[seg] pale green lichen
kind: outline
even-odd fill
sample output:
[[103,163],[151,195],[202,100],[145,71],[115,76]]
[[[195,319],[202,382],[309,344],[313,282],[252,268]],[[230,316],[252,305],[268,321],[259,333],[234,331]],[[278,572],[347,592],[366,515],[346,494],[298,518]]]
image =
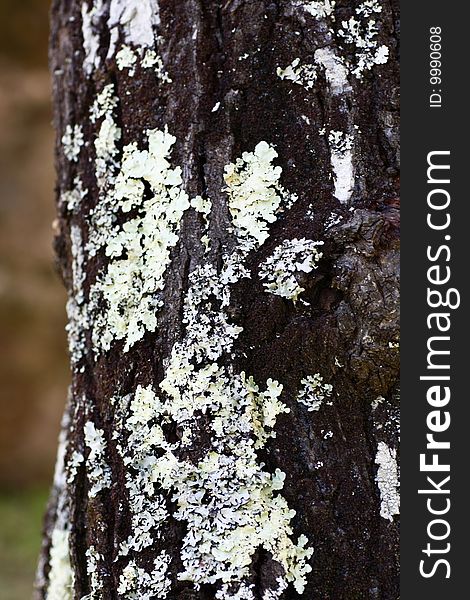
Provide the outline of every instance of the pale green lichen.
[[283,202],[289,207],[296,198],[294,195],[289,195],[280,184],[280,177],[283,169],[279,166],[275,166],[271,163],[278,155],[275,149],[266,142],[262,141],[258,143],[253,152],[244,152],[240,158],[226,166],[224,170],[224,178],[229,201],[229,208],[240,246],[252,248],[263,244],[268,236],[268,225],[274,222]]
[[52,533],[49,565],[50,565],[49,579],[47,591],[46,600],[72,600],[73,594],[74,576],[70,561],[69,538],[69,531],[60,527],[55,527]]
[[[259,547],[264,547],[283,568],[283,581],[292,583],[300,594],[304,588],[306,575],[312,568],[306,563],[313,551],[306,547],[306,538],[301,536],[296,545],[292,540],[291,518],[295,515],[279,492],[283,487],[285,476],[279,469],[270,475],[258,461],[256,450],[265,446],[267,439],[274,436],[277,416],[289,410],[280,399],[282,385],[269,379],[263,392],[253,379],[218,362],[223,356],[230,355],[241,328],[230,323],[225,310],[230,305],[230,285],[240,276],[225,259],[220,274],[209,264],[198,267],[190,276],[190,286],[184,303],[183,318],[185,337],[173,347],[160,388],[163,395],[160,399],[151,388],[139,388],[130,403],[130,415],[126,421],[129,437],[125,447],[121,448],[124,461],[131,469],[127,479],[133,523],[133,535],[121,547],[121,553],[138,552],[156,538],[167,516],[162,496],[153,490],[154,482],[170,494],[177,507],[173,517],[185,523],[187,532],[184,537],[180,557],[184,568],[178,578],[194,583],[197,589],[201,584],[221,584],[217,597],[223,599],[251,597],[246,582],[253,557]],[[181,457],[181,452],[197,441],[200,415],[209,419],[211,436],[210,447],[205,455],[195,463]],[[168,443],[161,426],[164,422],[174,423],[181,432],[181,440]],[[259,216],[254,210],[253,217],[257,224]]]
[[124,44],[116,55],[116,63],[119,70],[127,70],[129,76],[134,77],[137,65],[144,69],[152,69],[160,82],[165,83],[171,83],[172,81],[165,69],[162,58],[153,50],[140,48],[134,49]]
[[117,144],[121,137],[121,130],[116,124],[111,114],[107,113],[102,122],[97,136],[94,143],[96,155],[96,176],[99,186],[107,175],[110,164],[115,164],[115,158],[118,153],[118,149]]
[[[300,594],[304,588],[306,574],[312,569],[306,562],[313,550],[305,548],[306,540],[302,535],[297,545],[291,540],[292,532],[290,522],[294,514],[278,491],[282,489],[285,476],[279,469],[271,476],[257,460],[256,449],[263,447],[273,431],[278,415],[288,410],[279,398],[283,387],[275,381],[268,380],[266,390],[261,392],[254,380],[219,364],[217,359],[230,352],[241,329],[230,324],[224,311],[219,308],[229,304],[228,285],[222,283],[213,267],[205,265],[192,272],[183,318],[186,328],[186,337],[173,347],[164,379],[160,387],[167,400],[160,400],[150,388],[139,388],[131,404],[131,416],[127,422],[132,431],[124,455],[129,452],[145,466],[129,485],[138,495],[138,506],[147,506],[147,495],[141,490],[148,489],[150,482],[155,482],[170,493],[177,507],[174,517],[185,522],[187,530],[181,552],[184,569],[178,578],[193,582],[197,587],[205,583],[231,585],[230,590],[217,597],[226,599],[236,597],[248,574],[253,555],[260,546],[266,549],[283,568],[285,580],[292,583]],[[196,464],[178,457],[182,448],[193,443],[197,435],[197,424],[201,413],[211,417],[211,449]],[[167,443],[160,424],[164,421],[174,422],[184,433],[180,442]],[[134,527],[134,537],[145,532]],[[157,519],[151,525],[158,527]],[[155,459],[157,449],[161,455]]]
[[[246,582],[254,555],[262,546],[282,568],[284,586],[290,582],[302,594],[310,567],[307,562],[312,553],[303,535],[295,544],[291,524],[294,513],[280,493],[286,476],[278,469],[271,475],[258,460],[257,453],[275,433],[274,429],[278,416],[289,411],[281,400],[282,386],[270,378],[261,388],[252,378],[236,372],[221,359],[233,356],[234,344],[243,329],[229,321],[230,285],[249,275],[244,263],[249,252],[261,246],[268,237],[268,226],[296,199],[280,186],[281,169],[272,164],[278,153],[265,142],[260,142],[253,153],[247,152],[225,169],[225,181],[236,244],[232,251],[224,254],[219,271],[211,264],[200,265],[191,274],[183,309],[184,338],[173,346],[160,387],[161,397],[150,387],[139,387],[133,395],[120,401],[126,413],[116,425],[116,446],[126,468],[126,485],[131,516],[131,534],[119,544],[119,557],[130,557],[120,574],[119,594],[127,599],[165,597],[171,584],[167,575],[168,561],[162,555],[150,571],[139,564],[140,553],[162,538],[168,517],[167,495],[178,507],[173,517],[184,522],[186,529],[181,551],[182,571],[178,578],[192,582],[196,588],[205,583],[219,584],[218,599],[249,597],[250,587]],[[88,311],[83,320],[92,330],[92,341],[99,350],[107,350],[115,339],[124,339],[126,351],[147,331],[155,331],[171,249],[177,244],[179,224],[185,211],[192,207],[207,219],[211,210],[210,200],[197,197],[191,201],[183,188],[180,167],[172,168],[169,159],[175,138],[166,131],[150,130],[143,150],[134,143],[123,147],[121,159],[109,152],[104,162],[111,166],[98,181],[100,193],[99,209],[92,214],[89,235],[90,253],[103,249],[110,261],[91,287]],[[86,446],[93,449],[87,460],[87,472],[94,492],[98,471],[108,486],[103,433],[87,422]],[[210,438],[208,452],[195,463],[184,457],[184,451],[198,441],[200,417],[207,415]],[[92,108],[93,119],[111,119],[116,106],[111,88],[104,89]],[[168,442],[161,425],[172,422],[182,434],[176,441]],[[133,217],[120,225],[110,213],[125,215],[132,210]]]
[[303,238],[299,239],[295,238],[291,240],[284,240],[266,260],[261,264],[259,274],[260,278],[265,281],[263,285],[268,292],[285,298],[295,302],[304,290],[298,283],[298,275],[303,273],[308,274],[318,267],[318,261],[322,258],[322,253],[316,248],[324,243],[318,242]]
[[142,68],[149,69],[153,69],[154,72],[158,80],[162,83],[172,83],[172,80],[169,75],[165,68],[162,58],[155,51],[151,49],[147,49],[144,54],[142,60],[141,64]]
[[[148,149],[140,150],[135,143],[124,147],[122,161],[111,194],[113,202],[125,213],[133,209],[138,209],[138,217],[110,229],[105,249],[106,254],[111,260],[105,274],[99,277],[92,290],[92,298],[105,303],[105,311],[98,314],[94,322],[93,340],[96,347],[107,350],[114,340],[125,339],[125,352],[148,331],[155,331],[157,324],[157,310],[163,304],[158,295],[164,288],[164,274],[170,262],[170,250],[178,241],[177,231],[184,212],[190,206],[188,196],[182,187],[181,167],[172,168],[168,160],[175,138],[166,131],[152,130],[147,132]],[[144,184],[148,184],[150,191],[149,197],[144,197]]]

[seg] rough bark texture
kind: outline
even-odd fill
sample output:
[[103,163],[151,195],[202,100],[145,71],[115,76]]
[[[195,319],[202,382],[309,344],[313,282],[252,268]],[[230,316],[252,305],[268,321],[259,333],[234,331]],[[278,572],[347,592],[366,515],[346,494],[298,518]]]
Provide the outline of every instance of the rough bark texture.
[[[155,68],[142,68],[138,36],[127,29],[133,17],[121,18],[112,32],[109,17],[110,2],[54,0],[52,8],[51,62],[55,113],[58,216],[55,243],[59,268],[71,298],[81,294],[78,304],[86,307],[94,284],[107,269],[110,259],[102,245],[94,254],[87,250],[93,210],[106,195],[97,180],[95,143],[101,123],[90,119],[90,109],[104,86],[112,84],[117,103],[112,120],[122,133],[106,169],[119,168],[123,146],[136,142],[139,149],[147,148],[147,130],[167,128],[176,139],[169,162],[182,167],[183,188],[191,199],[199,195],[213,202],[208,220],[193,208],[185,209],[165,274],[157,325],[125,350],[125,340],[115,338],[108,349],[95,350],[90,329],[81,324],[82,351],[74,361],[70,398],[64,420],[64,443],[47,517],[36,591],[37,599],[56,598],[51,591],[55,531],[66,531],[73,590],[62,598],[240,598],[375,599],[398,599],[398,523],[381,483],[379,449],[390,449],[392,459],[398,443],[398,84],[398,4],[393,0],[374,2],[296,2],[292,0],[160,0],[154,47],[172,81],[155,75]],[[314,550],[304,592],[299,595],[292,585],[268,595],[285,571],[265,547],[256,548],[246,574],[236,583],[180,581],[178,576],[184,569],[181,547],[189,525],[174,516],[177,502],[173,491],[153,482],[156,492],[165,498],[168,515],[151,545],[123,556],[120,546],[132,533],[125,463],[121,447],[129,443],[123,427],[130,415],[120,399],[132,397],[140,385],[166,400],[160,388],[174,344],[185,340],[184,305],[190,286],[190,275],[199,265],[210,264],[220,272],[224,256],[237,245],[223,169],[264,140],[278,152],[272,163],[282,167],[280,184],[298,199],[275,217],[266,240],[241,256],[252,277],[239,277],[230,284],[230,304],[223,309],[229,323],[244,328],[218,362],[231,373],[250,375],[263,391],[269,378],[283,385],[281,400],[291,411],[277,415],[276,435],[255,451],[269,474],[279,469],[287,475],[280,493],[295,513],[290,522],[294,543],[303,533]],[[295,275],[303,290],[297,301],[269,292],[259,274],[261,266],[284,240],[304,239],[324,242],[316,269]],[[166,575],[172,586],[164,593],[118,591],[123,571],[130,560],[151,574],[155,557],[164,549],[172,559]],[[91,450],[84,440],[84,425],[91,422],[104,434],[107,472],[97,479],[112,481],[93,496],[89,492],[96,479],[87,464]],[[196,465],[211,449],[211,407],[193,421],[194,443],[177,458]],[[318,373],[333,390],[315,411],[298,401],[303,379]],[[361,70],[361,45],[345,35],[350,18],[359,22],[364,39],[368,21],[375,21],[371,65]],[[280,73],[298,57],[301,65],[315,65],[316,78],[310,87],[304,71],[296,82]],[[119,67],[115,54],[124,43],[139,56],[134,67]],[[92,69],[83,22],[96,7],[89,29],[98,48]],[[83,130],[83,145],[78,139],[76,157],[63,135],[77,124]],[[351,160],[354,186],[341,198],[338,182]],[[166,419],[164,434],[169,443],[182,439],[179,423]],[[347,82],[332,82],[331,57],[345,65]],[[64,193],[77,189],[77,176],[85,192],[77,203],[64,201]],[[72,229],[81,249],[82,288],[76,286],[77,242],[72,240]],[[136,216],[138,209],[122,212],[115,206],[117,227]],[[331,132],[343,132],[353,142],[344,149]],[[388,47],[388,59],[374,61],[373,53],[382,46]],[[86,552],[91,546],[99,555],[95,571]],[[322,55],[317,49],[329,51],[330,71]],[[73,470],[73,452],[84,457]],[[201,239],[205,233],[211,241],[207,253]],[[156,0],[139,3],[156,10]],[[131,1],[113,4],[138,6]]]

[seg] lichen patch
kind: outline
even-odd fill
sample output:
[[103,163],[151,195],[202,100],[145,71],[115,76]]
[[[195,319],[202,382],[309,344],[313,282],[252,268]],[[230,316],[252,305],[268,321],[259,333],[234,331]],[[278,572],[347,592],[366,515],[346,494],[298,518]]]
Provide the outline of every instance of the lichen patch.
[[324,243],[322,242],[317,242],[303,238],[299,239],[295,238],[291,240],[284,240],[266,260],[261,264],[259,274],[260,278],[264,281],[263,286],[270,293],[286,298],[295,302],[304,290],[300,285],[298,281],[298,276],[303,273],[308,274],[318,267],[318,262],[323,254],[316,249]]
[[85,444],[89,451],[86,461],[87,472],[89,481],[91,485],[88,496],[93,498],[104,489],[108,488],[111,484],[112,479],[111,474],[111,470],[106,461],[106,444],[104,436],[104,431],[96,427],[93,422],[89,421],[84,425],[84,436]]
[[119,36],[119,30],[123,31],[125,41],[135,47],[141,47],[150,48],[154,46],[156,35],[156,29],[160,22],[158,0],[110,0],[108,26],[111,33],[110,40],[110,44],[107,57],[110,58],[113,56]]
[[224,178],[229,199],[229,210],[238,235],[245,244],[254,247],[263,244],[268,236],[268,225],[274,222],[283,201],[288,205],[296,199],[287,193],[279,182],[282,170],[281,166],[275,166],[271,163],[278,155],[275,149],[266,142],[262,141],[258,143],[253,152],[244,152],[240,158],[226,166],[224,170]]
[[297,396],[297,401],[307,407],[309,412],[318,411],[326,398],[330,398],[333,390],[332,384],[323,383],[323,377],[318,373],[314,374],[302,379],[301,382],[302,386]]
[[[308,560],[313,552],[303,535],[294,543],[291,522],[294,515],[281,493],[286,475],[278,469],[270,474],[258,460],[257,453],[274,435],[278,416],[289,411],[281,399],[282,384],[269,378],[262,387],[243,372],[238,373],[222,359],[233,356],[235,343],[243,328],[231,323],[228,314],[231,285],[247,274],[243,262],[249,250],[262,244],[267,236],[267,224],[276,218],[284,194],[279,185],[280,170],[271,164],[277,153],[264,142],[226,169],[226,182],[238,245],[224,257],[219,271],[210,262],[199,266],[189,275],[189,288],[184,301],[182,321],[185,327],[184,339],[174,344],[168,359],[158,395],[151,387],[139,388],[130,402],[130,414],[125,425],[129,435],[126,445],[120,450],[128,467],[127,485],[133,522],[133,536],[120,545],[121,555],[138,552],[162,534],[162,527],[168,515],[163,491],[177,507],[172,516],[186,525],[180,556],[183,568],[177,578],[192,582],[197,590],[203,584],[218,584],[217,599],[251,598],[250,566],[257,549],[262,546],[282,568],[284,586],[291,582],[299,593],[303,592],[310,567]],[[198,442],[201,414],[209,424],[210,442],[206,452],[196,462],[185,457],[185,452]],[[168,442],[161,423],[171,423],[182,433],[176,441]],[[203,214],[210,212],[210,203],[199,197],[191,203]],[[135,566],[131,562],[128,578],[123,571],[121,582],[135,578]]]
[[82,3],[81,11],[82,21],[82,30],[84,54],[85,54],[84,63],[84,69],[86,74],[90,76],[94,70],[100,66],[100,57],[99,53],[100,45],[100,38],[97,32],[97,28],[100,18],[104,15],[104,0],[93,0],[91,7],[85,2]]
[[379,442],[375,462],[378,466],[376,479],[380,494],[381,501],[380,514],[383,518],[393,521],[394,515],[398,515],[400,511],[399,478],[396,449],[389,448],[385,442]]
[[328,140],[331,154],[331,163],[333,171],[334,181],[334,196],[342,203],[347,203],[352,195],[354,184],[354,172],[353,151],[354,137],[350,134],[341,131],[331,130],[328,136]]
[[70,562],[69,539],[69,531],[61,527],[57,527],[52,531],[50,557],[49,562],[50,567],[49,578],[46,600],[72,600],[73,596],[74,575]]
[[312,16],[317,19],[322,19],[334,16],[334,9],[336,4],[335,0],[320,0],[318,1],[302,2],[298,4],[303,10]]
[[292,63],[285,68],[277,67],[276,73],[279,78],[283,80],[289,80],[297,84],[302,86],[307,90],[311,90],[315,85],[317,77],[317,67],[313,64],[300,64],[300,58],[295,58]]
[[[184,212],[190,205],[188,196],[183,189],[180,167],[172,168],[168,160],[175,138],[166,131],[152,130],[147,132],[148,149],[140,150],[135,143],[123,148],[123,158],[110,195],[115,205],[125,213],[137,209],[139,213],[137,217],[109,230],[104,252],[111,259],[105,274],[99,277],[93,287],[91,297],[97,303],[104,300],[106,309],[98,314],[94,323],[93,339],[97,348],[107,350],[114,340],[125,339],[125,352],[148,331],[155,331],[157,324],[156,313],[163,303],[158,296],[165,286],[164,275],[170,260],[170,250],[178,241],[177,231]],[[144,183],[150,186],[151,193],[149,198],[144,198]]]
[[64,154],[69,161],[73,162],[77,162],[84,142],[83,130],[81,125],[67,125],[64,134],[61,139]]
[[342,21],[338,34],[344,41],[348,45],[352,46],[354,50],[354,63],[351,68],[352,73],[357,79],[362,79],[365,72],[371,70],[374,65],[384,64],[388,62],[389,54],[389,50],[387,46],[379,44],[377,39],[379,31],[376,20],[370,17],[375,14],[380,14],[382,11],[382,7],[377,0],[367,0],[356,8],[355,12],[356,16],[352,16],[347,20]]

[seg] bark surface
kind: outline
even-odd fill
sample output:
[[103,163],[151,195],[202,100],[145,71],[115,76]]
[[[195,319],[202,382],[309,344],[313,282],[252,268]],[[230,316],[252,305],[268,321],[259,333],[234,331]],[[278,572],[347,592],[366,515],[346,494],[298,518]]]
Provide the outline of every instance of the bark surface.
[[[394,0],[317,2],[285,0],[158,0],[143,1],[53,0],[50,55],[56,132],[57,208],[55,243],[58,265],[69,294],[69,334],[72,358],[72,384],[64,421],[62,448],[48,511],[35,598],[88,598],[251,599],[394,600],[398,598],[398,517],[394,508],[394,459],[398,444],[398,92],[398,6]],[[155,477],[150,491],[163,500],[167,517],[149,529],[153,542],[123,552],[123,544],[133,535],[130,478],[137,476],[132,443],[130,403],[139,389],[151,390],[164,404],[172,393],[161,389],[174,348],[189,343],[185,304],[194,283],[190,275],[207,264],[221,277],[230,253],[242,262],[245,276],[236,276],[195,309],[210,319],[223,313],[224,327],[234,326],[239,331],[213,361],[235,383],[243,372],[264,392],[270,379],[283,386],[279,399],[290,410],[277,413],[273,436],[257,446],[255,454],[265,473],[285,472],[284,486],[269,497],[282,496],[296,515],[290,517],[293,544],[304,534],[313,553],[304,591],[298,593],[285,570],[265,543],[252,552],[247,569],[224,582],[228,562],[220,558],[220,572],[209,581],[179,578],[188,567],[182,548],[193,524],[178,516],[179,488]],[[140,295],[153,302],[159,323],[145,326],[141,337],[127,344],[130,325],[124,322],[124,337],[114,334],[108,348],[101,343],[110,328],[94,326],[99,311],[106,321],[112,300],[96,287],[115,260],[105,243],[141,212],[109,201],[128,145],[147,150],[150,130],[166,131],[175,137],[170,163],[183,169],[181,186],[191,200],[198,196],[212,201],[208,216],[193,206],[184,209],[163,277],[163,289]],[[274,211],[266,240],[256,242],[238,225],[230,203],[230,182],[224,169],[247,152],[252,154],[261,141],[277,152],[271,163],[282,168],[276,195],[295,194],[297,199]],[[285,240],[324,241],[315,269],[295,271],[295,281],[303,290],[293,299],[271,292],[260,275],[261,267]],[[193,414],[191,443],[182,446],[186,425],[173,416],[161,416],[163,435],[178,460],[196,466],[214,450],[214,406]],[[125,588],[122,576],[129,564],[152,575],[157,557],[168,556],[165,593],[156,583]],[[104,115],[89,118],[98,95],[110,84],[115,101],[107,113],[118,133],[103,153],[98,147]],[[321,375],[324,395],[313,411],[299,400],[306,377]],[[114,215],[108,239],[93,245],[98,206]],[[147,67],[141,63],[150,48],[162,60]],[[148,41],[147,7],[155,15],[152,40]],[[143,199],[152,197],[151,184],[143,177]],[[137,60],[115,56],[125,46]],[[125,282],[131,293],[143,283],[130,279]],[[198,568],[204,570],[204,551],[197,549]],[[240,239],[252,241],[250,249],[239,251]],[[131,256],[131,249],[124,244],[119,260]],[[254,431],[242,432],[240,440],[255,439]],[[154,446],[155,461],[168,451]]]

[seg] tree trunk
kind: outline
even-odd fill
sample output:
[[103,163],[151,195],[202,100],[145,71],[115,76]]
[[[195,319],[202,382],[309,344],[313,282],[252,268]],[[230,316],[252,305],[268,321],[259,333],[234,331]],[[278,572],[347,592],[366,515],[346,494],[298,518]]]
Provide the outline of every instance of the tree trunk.
[[398,599],[398,199],[398,3],[393,0],[249,0],[54,0],[52,10],[51,62],[55,113],[58,217],[54,225],[58,264],[68,291],[69,338],[72,378],[36,584],[37,599],[336,599]]

